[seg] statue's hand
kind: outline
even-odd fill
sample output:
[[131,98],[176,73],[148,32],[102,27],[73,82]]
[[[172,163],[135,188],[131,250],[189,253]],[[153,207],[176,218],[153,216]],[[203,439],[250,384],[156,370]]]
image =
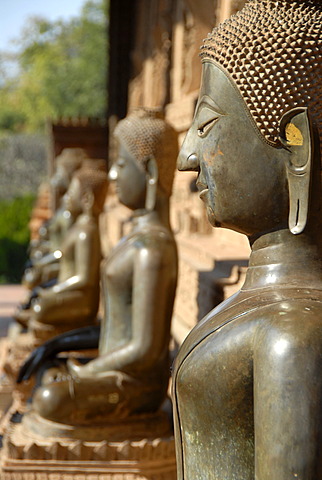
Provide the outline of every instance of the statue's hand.
[[70,376],[67,371],[65,366],[63,364],[58,367],[52,367],[46,370],[42,377],[41,382],[42,385],[49,385],[53,383],[57,383],[67,381]]
[[52,295],[52,289],[50,288],[46,288],[38,287],[37,291],[37,295],[36,302],[37,300],[37,299],[41,299]]
[[88,378],[92,377],[92,375],[87,365],[84,365],[80,363],[80,362],[73,358],[69,358],[67,362],[67,369],[70,374],[72,377],[77,379]]
[[51,353],[51,346],[47,344],[43,344],[43,345],[35,349],[28,358],[25,362],[20,369],[17,379],[17,383],[21,383],[21,382],[29,380],[32,375],[36,373],[39,368],[44,362],[46,360],[50,357]]

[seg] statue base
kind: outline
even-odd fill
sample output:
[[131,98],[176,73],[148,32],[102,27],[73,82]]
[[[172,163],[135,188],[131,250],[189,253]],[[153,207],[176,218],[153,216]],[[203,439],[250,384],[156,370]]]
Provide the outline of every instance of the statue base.
[[[1,472],[1,480],[176,480],[176,467],[174,441],[169,420],[165,414],[161,413],[141,416],[126,422],[119,422],[119,430],[116,423],[108,426],[98,426],[86,431],[75,427],[71,430],[67,428],[66,432],[72,433],[72,437],[52,436],[58,424],[41,419],[37,414],[26,414],[21,424],[11,424],[5,437],[3,446]],[[51,436],[45,437],[35,433],[42,425]],[[60,434],[61,432],[64,426],[60,426]],[[87,439],[81,438],[87,435]],[[94,439],[95,435],[99,438]]]
[[[20,325],[14,325],[10,336],[2,339],[0,343],[0,436],[5,433],[10,417],[16,413],[23,414],[26,410],[26,403],[31,394],[35,384],[35,376],[27,381],[17,384],[16,379],[21,367],[33,350],[42,343],[30,332],[21,332]],[[79,359],[84,357],[94,358],[97,354],[97,349],[90,350],[62,352],[56,357],[66,362],[66,358],[73,357]]]
[[[5,374],[2,374],[0,378],[0,421],[3,416],[8,410],[12,402],[12,394],[13,388],[12,383]],[[1,349],[1,344],[0,347]]]
[[17,376],[20,368],[25,361],[31,353],[39,344],[36,340],[34,336],[29,332],[20,332],[18,330],[14,337],[7,337],[5,340],[5,347],[3,350],[3,355],[1,365],[1,370],[7,374],[10,378],[14,386]]
[[15,381],[21,365],[32,351],[33,343],[33,337],[28,333],[20,333],[20,327],[16,326],[19,328],[13,329],[12,335],[1,340],[0,349],[1,347],[0,370],[1,374],[0,381],[0,435],[4,435],[12,415],[16,413],[22,413],[25,411],[26,401],[30,395],[35,383],[33,379],[18,385]]
[[0,419],[8,409],[12,401],[12,396],[13,386],[12,382],[4,370],[4,366],[9,349],[9,340],[6,336],[0,340]]

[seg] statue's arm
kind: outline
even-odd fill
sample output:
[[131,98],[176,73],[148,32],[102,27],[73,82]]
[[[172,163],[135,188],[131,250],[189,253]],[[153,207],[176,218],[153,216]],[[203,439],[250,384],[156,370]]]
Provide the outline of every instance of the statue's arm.
[[35,261],[33,261],[33,267],[39,268],[43,268],[53,263],[57,263],[60,259],[62,255],[61,251],[59,250],[54,250],[56,251],[47,254],[40,259]]
[[132,304],[132,338],[125,345],[95,359],[84,366],[79,366],[74,361],[69,362],[70,371],[78,377],[90,377],[93,373],[104,375],[105,372],[113,370],[130,370],[145,367],[146,362],[152,364],[159,357],[162,350],[168,346],[170,325],[169,320],[166,316],[170,278],[164,260],[164,252],[162,248],[145,248],[138,251],[135,256],[134,262]]
[[310,318],[309,311],[300,312],[296,319],[283,317],[284,325],[266,327],[257,338],[254,359],[254,391],[255,435],[255,477],[261,480],[296,478],[307,480],[322,478],[320,444],[322,433],[321,407],[322,403],[322,378],[321,374],[322,354],[322,339],[321,326]]
[[92,228],[89,228],[79,232],[76,238],[74,247],[75,253],[75,272],[71,277],[64,281],[59,283],[53,287],[53,292],[57,294],[71,290],[81,289],[86,287],[93,283],[93,278],[97,269],[97,259],[94,259],[94,255],[99,255],[96,249],[93,248],[95,233]]
[[145,363],[147,359],[151,364],[159,358],[161,352],[168,347],[170,331],[170,325],[171,319],[168,314],[169,309],[171,310],[173,295],[172,297],[171,286],[173,282],[172,274],[171,255],[166,242],[164,244],[160,242],[155,247],[138,252],[135,260],[133,286],[133,307],[132,305],[133,319],[132,323],[134,341],[135,361]]
[[28,288],[32,288],[42,282],[53,278],[58,275],[59,269],[59,261],[62,255],[60,251],[57,250],[54,252],[46,255],[39,260],[33,262],[31,266],[26,269],[23,278],[23,282]]
[[23,381],[27,381],[43,364],[47,359],[55,357],[58,353],[66,351],[90,349],[98,347],[99,336],[100,332],[100,326],[89,326],[64,333],[49,340],[39,347],[34,350],[22,366],[17,377],[17,383],[21,383]]

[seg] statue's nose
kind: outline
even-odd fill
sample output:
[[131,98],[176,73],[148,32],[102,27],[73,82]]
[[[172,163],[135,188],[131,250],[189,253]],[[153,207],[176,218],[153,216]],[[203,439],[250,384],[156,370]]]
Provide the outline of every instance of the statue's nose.
[[188,154],[183,150],[181,148],[177,161],[177,167],[179,171],[198,171],[199,167],[199,161],[197,155],[194,153]]
[[110,169],[108,174],[108,178],[110,181],[114,181],[116,180],[118,176],[117,171],[117,169],[115,165],[112,165]]
[[181,147],[177,161],[177,167],[179,171],[198,171],[199,167],[199,161],[197,153],[195,148],[196,144],[194,140],[194,136],[192,133],[192,129],[190,129],[187,134],[185,138]]

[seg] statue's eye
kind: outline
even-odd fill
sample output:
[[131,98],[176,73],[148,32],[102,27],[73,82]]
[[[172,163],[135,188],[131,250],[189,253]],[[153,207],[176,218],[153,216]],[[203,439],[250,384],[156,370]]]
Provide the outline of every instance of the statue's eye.
[[215,117],[211,119],[202,124],[198,129],[198,136],[203,137],[204,137],[216,122],[218,119],[218,117]]
[[121,168],[125,166],[125,162],[123,158],[121,157],[119,157],[116,162],[117,167]]

